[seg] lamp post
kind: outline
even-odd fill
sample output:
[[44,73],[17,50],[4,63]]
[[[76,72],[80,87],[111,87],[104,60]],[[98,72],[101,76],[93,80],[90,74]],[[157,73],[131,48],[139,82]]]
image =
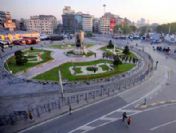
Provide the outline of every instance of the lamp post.
[[106,11],[106,4],[103,4],[104,11],[104,15]]
[[61,88],[61,92],[62,98],[64,97],[64,93],[63,89],[62,78],[60,70],[58,70],[59,83]]

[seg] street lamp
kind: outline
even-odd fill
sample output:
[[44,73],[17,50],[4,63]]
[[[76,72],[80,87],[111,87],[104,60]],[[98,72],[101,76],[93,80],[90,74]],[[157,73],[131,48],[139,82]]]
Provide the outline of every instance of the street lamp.
[[63,89],[62,78],[60,70],[58,70],[59,83],[61,88],[61,92],[62,98],[64,97],[64,93]]
[[106,11],[106,4],[103,4],[104,11],[104,15]]

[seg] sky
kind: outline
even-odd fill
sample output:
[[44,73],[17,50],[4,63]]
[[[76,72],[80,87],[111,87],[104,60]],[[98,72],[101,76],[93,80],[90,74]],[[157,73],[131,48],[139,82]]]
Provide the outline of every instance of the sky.
[[135,22],[141,18],[145,18],[149,23],[163,23],[176,22],[176,0],[0,0],[0,11],[7,11],[11,12],[13,18],[17,19],[24,18],[26,19],[30,17],[30,16],[42,14],[43,15],[52,15],[56,16],[58,20],[61,20],[62,11],[65,5],[66,6],[71,6],[76,12],[80,11],[84,13],[88,13],[94,16],[95,17],[100,17],[104,14],[103,4],[106,4],[106,8],[105,11],[108,12],[118,15],[122,17],[126,17],[131,20]]

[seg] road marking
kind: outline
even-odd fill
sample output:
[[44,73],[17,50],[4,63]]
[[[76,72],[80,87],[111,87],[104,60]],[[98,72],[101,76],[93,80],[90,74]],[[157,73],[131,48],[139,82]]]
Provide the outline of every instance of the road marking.
[[176,123],[176,120],[175,120],[165,123],[162,124],[154,127],[149,130],[153,131],[156,130],[162,127],[164,127],[171,124]]
[[[138,99],[120,108],[111,112],[96,119],[95,119],[92,121],[85,124],[84,125],[70,131],[69,133],[73,133],[77,130],[81,128],[80,127],[86,126],[94,122],[103,118],[112,114],[116,112],[121,112],[124,108],[124,111],[126,107],[127,109],[127,107],[132,105],[151,95],[156,92],[164,85],[168,78],[167,72],[165,70],[165,75],[164,76],[165,80],[154,89],[145,95]],[[94,128],[94,129],[107,124],[112,123],[110,122],[114,122],[112,121],[105,123]],[[134,115],[140,112],[136,112],[130,115]],[[117,120],[121,119],[119,118],[115,119]],[[85,131],[82,133],[87,132],[88,131],[86,131]],[[92,130],[93,130],[92,128],[91,131]],[[89,131],[90,131],[89,129],[88,132]]]
[[[102,117],[96,119],[84,125],[87,125],[97,120],[99,120],[99,119],[108,115],[110,115],[120,110],[125,109],[125,108],[138,102],[149,96],[159,90],[165,83],[163,80],[162,84],[160,84],[154,89],[142,97],[122,107],[107,114],[102,116]],[[87,108],[91,106],[102,102],[105,101],[109,100],[118,96],[123,95],[123,94],[133,90],[142,85],[140,84],[136,86],[131,89],[129,89],[118,94],[111,97],[108,97],[106,98],[93,103],[85,106],[84,107],[73,110],[72,112],[76,112],[83,109]],[[50,122],[57,119],[61,118],[69,114],[67,113],[64,114],[56,117],[42,122],[32,126],[28,128],[24,129],[20,131],[19,132],[19,133],[23,133],[27,131],[32,130],[32,129],[40,126]],[[166,70],[165,73],[164,78],[166,82],[168,78],[167,72],[166,74]],[[70,131],[70,133],[72,133],[72,131],[76,131],[74,130],[79,129],[79,127],[75,129]],[[165,68],[167,68],[166,66]]]

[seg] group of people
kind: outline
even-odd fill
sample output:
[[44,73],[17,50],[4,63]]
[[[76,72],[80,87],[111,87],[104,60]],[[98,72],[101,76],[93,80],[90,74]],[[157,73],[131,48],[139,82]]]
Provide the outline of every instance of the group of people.
[[124,123],[126,119],[127,120],[127,124],[130,125],[132,120],[132,119],[129,115],[128,117],[126,112],[123,112],[122,116],[122,120]]

